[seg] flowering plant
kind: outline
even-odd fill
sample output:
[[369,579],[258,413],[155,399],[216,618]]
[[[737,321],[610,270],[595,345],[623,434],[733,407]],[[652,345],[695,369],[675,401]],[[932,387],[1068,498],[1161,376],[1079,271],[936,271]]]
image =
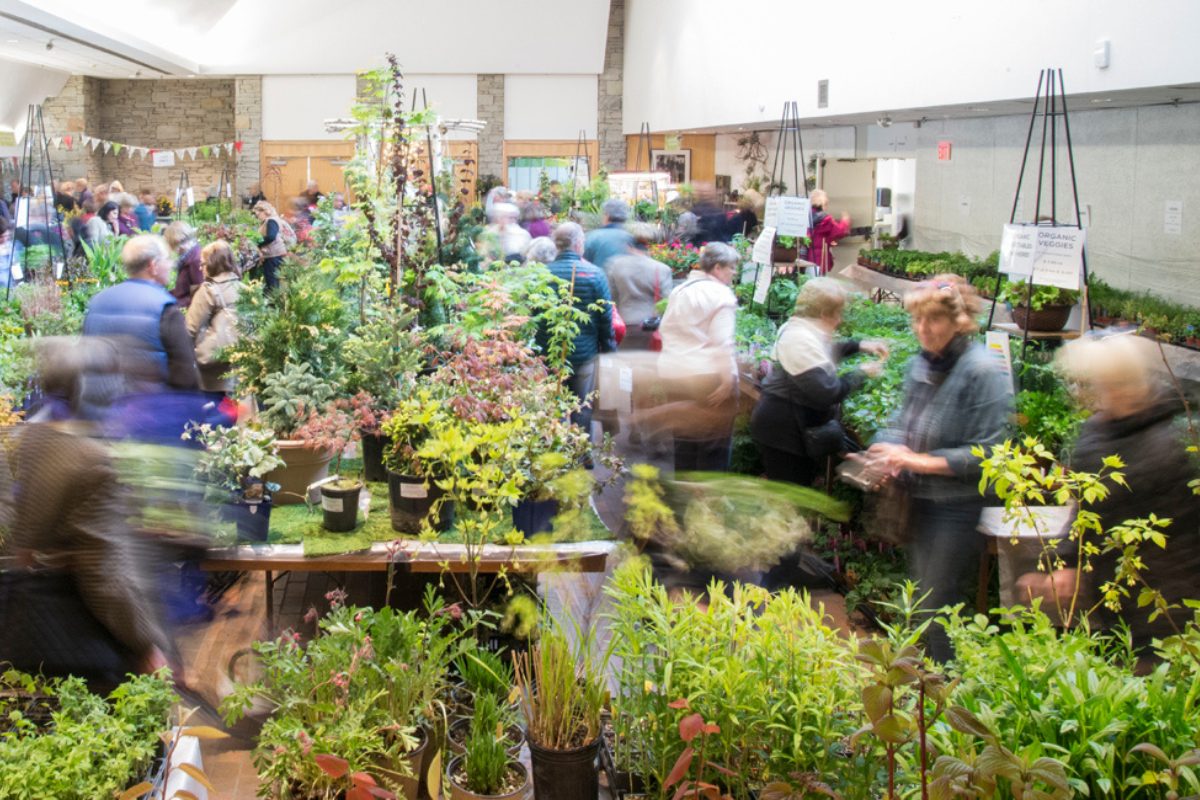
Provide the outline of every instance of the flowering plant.
[[701,250],[696,245],[675,243],[673,244],[652,244],[649,248],[650,257],[668,266],[675,277],[684,277],[693,269],[699,260]]
[[[273,430],[253,425],[226,427],[190,423],[182,435],[182,439],[198,441],[204,448],[197,460],[195,474],[210,485],[234,492],[242,492],[248,478],[261,479],[268,473],[284,464],[279,456],[276,435]],[[267,488],[273,492],[279,486],[268,483]]]

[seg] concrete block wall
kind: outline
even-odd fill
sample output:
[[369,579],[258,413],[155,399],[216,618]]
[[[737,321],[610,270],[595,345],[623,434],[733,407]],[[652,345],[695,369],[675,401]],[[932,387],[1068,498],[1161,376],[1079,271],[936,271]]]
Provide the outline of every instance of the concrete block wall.
[[609,171],[625,169],[626,157],[626,144],[622,129],[623,123],[623,88],[625,0],[610,0],[610,7],[603,73],[598,77],[598,112],[597,119],[600,162]]
[[[216,80],[101,80],[97,100],[97,110],[89,120],[89,135],[125,144],[164,149],[171,149],[235,140],[234,79]],[[185,168],[198,198],[208,187],[216,185],[223,167],[234,165],[230,156],[177,160],[174,167],[154,167],[151,157],[129,156],[124,150],[120,155],[109,153],[100,156],[98,180],[118,179],[130,193],[146,187],[171,197]]]
[[488,123],[478,136],[479,150],[479,176],[494,175],[503,180],[507,178],[503,160],[503,145],[505,134],[504,105],[505,76],[501,74],[479,74],[477,81],[477,118]]

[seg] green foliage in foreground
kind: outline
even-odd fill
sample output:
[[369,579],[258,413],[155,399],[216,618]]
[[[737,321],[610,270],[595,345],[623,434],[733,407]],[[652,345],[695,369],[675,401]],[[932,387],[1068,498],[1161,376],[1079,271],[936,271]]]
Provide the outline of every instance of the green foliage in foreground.
[[[0,735],[0,797],[16,800],[95,800],[113,797],[145,776],[159,747],[158,733],[166,729],[169,709],[176,699],[164,674],[135,676],[114,690],[107,699],[90,693],[81,678],[43,681],[11,670],[0,677],[0,723],[7,732]],[[16,707],[13,692],[49,694],[58,705],[51,728],[43,733]]]

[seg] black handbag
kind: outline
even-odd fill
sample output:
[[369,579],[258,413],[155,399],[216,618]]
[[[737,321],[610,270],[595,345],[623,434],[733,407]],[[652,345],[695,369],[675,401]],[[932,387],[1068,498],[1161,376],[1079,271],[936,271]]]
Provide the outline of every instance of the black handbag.
[[845,447],[846,434],[839,420],[835,418],[815,427],[806,427],[801,434],[806,455],[812,459],[819,459],[843,451]]

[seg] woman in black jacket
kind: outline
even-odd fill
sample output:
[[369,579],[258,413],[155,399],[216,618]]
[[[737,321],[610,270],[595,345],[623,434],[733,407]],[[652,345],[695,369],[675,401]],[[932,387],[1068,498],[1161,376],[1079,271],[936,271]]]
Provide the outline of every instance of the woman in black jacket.
[[751,433],[760,451],[768,478],[810,486],[821,472],[828,456],[840,451],[842,443],[839,426],[830,423],[836,418],[839,405],[845,397],[882,371],[882,361],[871,361],[841,377],[837,374],[836,363],[862,350],[885,359],[889,355],[886,343],[879,341],[833,341],[833,335],[841,324],[847,294],[839,282],[829,278],[815,278],[807,282],[798,295],[793,316],[781,329],[775,346],[773,370],[763,385],[760,398],[751,417]]

